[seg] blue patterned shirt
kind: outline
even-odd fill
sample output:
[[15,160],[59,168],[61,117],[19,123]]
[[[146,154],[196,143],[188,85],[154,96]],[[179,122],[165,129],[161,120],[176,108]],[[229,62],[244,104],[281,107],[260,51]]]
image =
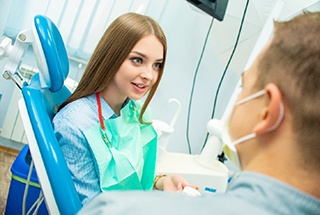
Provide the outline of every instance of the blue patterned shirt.
[[[57,113],[53,120],[54,131],[63,153],[69,169],[78,194],[83,205],[101,192],[97,165],[94,159],[93,153],[83,132],[100,122],[99,121],[98,109],[95,94],[79,99],[69,104]],[[103,118],[108,119],[112,117],[117,117],[114,112],[103,98],[101,101]]]

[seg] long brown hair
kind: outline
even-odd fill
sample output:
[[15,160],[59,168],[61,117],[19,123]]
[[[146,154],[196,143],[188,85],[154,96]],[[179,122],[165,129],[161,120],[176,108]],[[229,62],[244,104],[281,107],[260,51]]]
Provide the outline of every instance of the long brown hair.
[[159,76],[156,82],[150,90],[142,108],[139,120],[141,123],[145,123],[142,118],[145,111],[152,98],[154,95],[162,76],[166,59],[167,45],[165,34],[157,22],[151,18],[147,16],[135,13],[127,13],[120,16],[112,22],[103,35],[94,51],[79,83],[72,95],[59,107],[59,111],[68,104],[80,98],[82,98],[103,90],[114,76],[134,46],[142,37],[150,35],[155,35],[163,45],[163,65],[159,72]]

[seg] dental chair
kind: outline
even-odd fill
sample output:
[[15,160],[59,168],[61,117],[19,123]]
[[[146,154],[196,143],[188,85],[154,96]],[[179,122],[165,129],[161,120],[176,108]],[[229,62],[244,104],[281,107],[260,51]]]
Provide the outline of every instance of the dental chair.
[[[64,157],[54,133],[52,125],[52,120],[60,104],[66,100],[71,94],[64,84],[64,82],[68,75],[69,69],[68,57],[64,43],[58,29],[50,19],[41,15],[37,15],[34,19],[34,24],[32,29],[26,31],[20,32],[13,46],[8,43],[4,52],[9,60],[6,65],[3,75],[5,78],[13,80],[21,90],[22,94],[22,98],[19,102],[19,108],[28,141],[28,145],[30,152],[44,197],[49,214],[75,214],[80,210],[82,206],[74,185]],[[33,77],[30,83],[26,83],[16,69],[20,63],[23,53],[30,44],[32,45],[36,58],[39,70]]]

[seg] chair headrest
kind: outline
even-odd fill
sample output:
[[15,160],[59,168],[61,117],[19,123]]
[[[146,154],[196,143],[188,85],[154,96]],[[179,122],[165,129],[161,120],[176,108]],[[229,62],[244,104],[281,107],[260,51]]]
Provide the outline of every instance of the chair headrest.
[[61,35],[58,29],[54,23],[47,17],[42,15],[36,15],[34,19],[34,24],[33,28],[34,34],[34,42],[33,47],[36,57],[37,63],[39,67],[40,72],[40,82],[41,88],[49,88],[50,92],[55,92],[61,89],[64,84],[64,82],[68,75],[69,71],[69,64],[67,52]]

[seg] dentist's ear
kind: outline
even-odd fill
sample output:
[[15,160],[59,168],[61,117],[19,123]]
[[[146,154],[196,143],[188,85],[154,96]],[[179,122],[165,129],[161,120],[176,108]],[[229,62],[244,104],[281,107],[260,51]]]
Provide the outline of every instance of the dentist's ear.
[[266,94],[267,97],[265,106],[262,110],[261,115],[260,122],[255,126],[254,131],[257,135],[265,133],[273,130],[277,128],[280,124],[283,118],[283,107],[281,91],[279,90],[278,86],[273,83],[269,83],[265,88]]

